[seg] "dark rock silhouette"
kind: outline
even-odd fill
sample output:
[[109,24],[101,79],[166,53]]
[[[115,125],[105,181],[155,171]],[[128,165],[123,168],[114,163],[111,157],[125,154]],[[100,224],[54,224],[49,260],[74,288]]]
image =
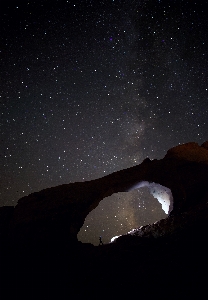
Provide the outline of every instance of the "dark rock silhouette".
[[100,235],[99,240],[99,245],[103,245],[102,238]]
[[[169,150],[162,160],[153,160],[145,159],[140,165],[116,172],[99,179],[86,182],[77,182],[46,189],[22,198],[18,202],[15,208],[1,207],[0,212],[1,271],[4,282],[4,287],[13,280],[16,287],[16,292],[21,292],[24,285],[24,291],[31,290],[41,291],[53,296],[56,291],[58,296],[67,294],[86,295],[95,293],[94,287],[101,290],[105,287],[105,291],[108,295],[112,294],[124,296],[136,293],[156,296],[164,294],[168,291],[174,296],[182,295],[188,298],[200,289],[206,290],[206,278],[203,274],[203,270],[207,267],[207,252],[208,248],[206,243],[208,214],[208,141],[200,146],[196,143],[189,143],[177,146]],[[98,247],[88,244],[83,244],[77,241],[77,235],[90,211],[96,207],[102,199],[115,193],[127,191],[133,188],[141,181],[155,182],[172,190],[173,200],[171,207],[171,212],[168,217],[154,224],[142,227],[118,238],[115,242]]]

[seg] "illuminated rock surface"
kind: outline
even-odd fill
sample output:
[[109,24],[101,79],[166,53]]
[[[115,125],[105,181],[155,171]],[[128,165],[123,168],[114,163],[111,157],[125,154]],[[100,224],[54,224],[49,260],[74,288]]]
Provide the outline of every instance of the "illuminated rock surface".
[[[69,184],[43,190],[20,199],[14,209],[4,207],[0,209],[1,239],[1,275],[4,280],[4,287],[14,284],[16,292],[20,293],[22,289],[25,290],[45,293],[50,296],[57,292],[57,296],[76,293],[76,297],[95,293],[99,298],[99,294],[129,295],[134,292],[156,295],[161,295],[169,290],[172,295],[190,295],[202,288],[207,288],[202,284],[206,278],[202,275],[203,270],[207,268],[207,252],[208,248],[206,244],[208,213],[208,147],[206,142],[201,146],[191,143],[171,148],[163,159],[151,161],[147,159],[140,165],[114,173],[99,179],[87,182]],[[133,230],[128,234],[119,237],[109,244],[97,247],[90,244],[83,244],[77,241],[77,235],[90,211],[96,207],[102,199],[115,193],[129,191],[143,182],[149,183],[153,193],[160,193],[160,186],[167,188],[166,192],[170,190],[173,198],[170,202],[170,215],[157,223]]]

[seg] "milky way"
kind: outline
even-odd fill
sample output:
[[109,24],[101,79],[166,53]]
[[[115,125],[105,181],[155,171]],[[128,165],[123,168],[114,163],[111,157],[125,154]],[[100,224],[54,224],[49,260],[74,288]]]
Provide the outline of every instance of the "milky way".
[[[71,182],[90,180],[141,163],[145,157],[161,159],[168,149],[181,143],[192,141],[202,144],[208,137],[208,81],[207,12],[206,3],[202,1],[138,1],[89,1],[20,1],[1,1],[0,10],[0,110],[1,157],[0,205],[16,205],[18,199],[33,192],[49,187]],[[133,208],[128,206],[124,209],[130,212]]]

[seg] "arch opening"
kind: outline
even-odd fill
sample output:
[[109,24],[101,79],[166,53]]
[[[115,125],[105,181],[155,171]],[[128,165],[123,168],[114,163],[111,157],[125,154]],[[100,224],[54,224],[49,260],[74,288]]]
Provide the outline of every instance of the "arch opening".
[[91,243],[95,245],[99,245],[99,238],[101,237],[104,244],[110,243],[114,237],[116,237],[125,234],[135,228],[149,224],[152,224],[167,217],[173,206],[173,197],[170,189],[154,182],[143,181],[132,187],[129,191],[116,193],[103,199],[95,209],[90,212],[86,218],[84,223],[77,236],[78,240],[84,243]]

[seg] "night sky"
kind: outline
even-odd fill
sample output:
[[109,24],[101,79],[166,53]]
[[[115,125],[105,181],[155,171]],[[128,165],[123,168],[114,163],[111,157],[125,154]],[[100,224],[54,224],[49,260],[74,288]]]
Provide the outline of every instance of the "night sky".
[[[121,0],[101,1],[93,0],[65,1],[45,0],[39,1],[9,0],[0,2],[0,139],[0,206],[16,204],[19,198],[42,189],[70,182],[91,180],[140,163],[147,157],[160,159],[165,155],[168,149],[181,143],[193,141],[201,144],[208,139],[208,15],[205,1],[161,0],[149,1]],[[87,238],[95,238],[99,243],[99,234],[107,241],[113,235],[120,234],[118,228],[122,227],[124,231],[156,220],[165,216],[160,204],[145,191],[136,190],[126,195],[113,195],[110,202],[106,198],[106,205],[93,215],[85,226]],[[98,232],[92,233],[89,227],[94,226]],[[104,228],[106,217],[111,219]],[[120,225],[128,223],[129,228]],[[111,231],[109,225],[117,230]]]

